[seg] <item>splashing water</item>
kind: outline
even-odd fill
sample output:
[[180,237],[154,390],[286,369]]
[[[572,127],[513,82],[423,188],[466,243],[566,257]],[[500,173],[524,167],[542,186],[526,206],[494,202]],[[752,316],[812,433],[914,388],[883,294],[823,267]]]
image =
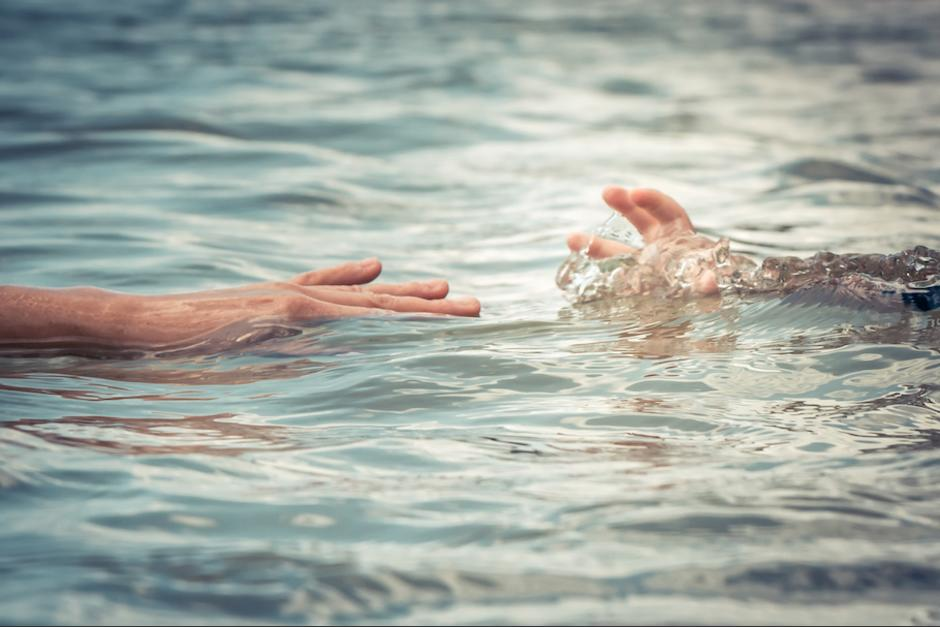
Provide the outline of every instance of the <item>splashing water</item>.
[[[630,279],[642,273],[643,269],[634,255],[621,255],[600,259],[590,258],[587,253],[590,242],[584,248],[569,255],[556,272],[556,284],[563,290],[570,302],[581,303],[614,298],[630,291],[628,284]],[[614,213],[595,231],[595,236],[623,242],[635,248],[642,248],[643,242],[639,234],[618,214]]]
[[833,294],[851,297],[877,306],[887,304],[893,308],[899,301],[925,311],[940,307],[940,252],[920,245],[894,254],[840,254],[821,252],[809,258],[787,257],[769,257],[759,264],[749,258],[731,253],[729,240],[723,237],[716,242],[696,234],[684,234],[643,246],[639,235],[623,225],[623,220],[614,214],[596,231],[595,236],[620,241],[637,248],[637,252],[598,259],[590,257],[587,252],[589,246],[570,254],[556,272],[556,282],[571,302],[578,304],[626,296],[650,296],[664,298],[687,298],[695,295],[695,286],[705,272],[713,272],[721,292],[731,292],[746,296],[765,293],[788,294],[806,292],[815,288],[830,288]]
[[569,255],[556,273],[556,283],[573,303],[582,303],[621,296],[688,297],[695,293],[695,286],[706,271],[713,271],[721,289],[736,286],[755,270],[756,264],[748,258],[731,254],[729,241],[724,237],[716,242],[700,235],[684,233],[662,239],[645,246],[639,234],[628,226],[623,218],[614,213],[597,231],[593,236],[622,242],[636,249],[636,253],[598,259],[588,256],[589,245]]

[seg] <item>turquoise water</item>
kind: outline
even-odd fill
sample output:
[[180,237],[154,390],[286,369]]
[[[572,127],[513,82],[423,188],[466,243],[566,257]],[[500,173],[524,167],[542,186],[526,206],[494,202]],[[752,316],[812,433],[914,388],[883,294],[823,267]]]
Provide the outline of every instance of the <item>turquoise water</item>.
[[351,258],[380,255],[389,281],[446,276],[455,291],[482,299],[481,319],[339,320],[303,328],[302,333],[219,354],[37,355],[0,357],[0,623],[18,623],[914,623],[940,623],[940,318],[936,312],[867,309],[838,299],[765,297],[714,302],[647,301],[570,305],[553,282],[568,231],[594,228],[609,216],[598,195],[606,183],[660,187],[682,200],[706,234],[729,236],[733,249],[760,257],[833,251],[889,253],[916,245],[940,248],[940,38],[940,4],[925,2],[514,2],[72,3],[7,0],[0,10],[0,282],[52,286],[85,284],[140,293],[182,291],[277,279]]

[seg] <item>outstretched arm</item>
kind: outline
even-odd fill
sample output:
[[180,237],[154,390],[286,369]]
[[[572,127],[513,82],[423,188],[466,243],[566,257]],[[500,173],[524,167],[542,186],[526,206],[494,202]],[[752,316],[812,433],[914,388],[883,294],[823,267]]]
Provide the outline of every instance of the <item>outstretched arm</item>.
[[300,274],[289,281],[257,284],[234,288],[181,294],[146,296],[110,292],[94,288],[48,289],[0,285],[0,344],[30,344],[52,342],[85,343],[118,347],[157,347],[197,341],[233,324],[253,321],[292,322],[323,318],[378,315],[399,312],[470,316],[479,316],[480,304],[475,298],[446,299],[449,285],[441,280],[391,284],[369,284],[381,273],[381,265],[376,258]]

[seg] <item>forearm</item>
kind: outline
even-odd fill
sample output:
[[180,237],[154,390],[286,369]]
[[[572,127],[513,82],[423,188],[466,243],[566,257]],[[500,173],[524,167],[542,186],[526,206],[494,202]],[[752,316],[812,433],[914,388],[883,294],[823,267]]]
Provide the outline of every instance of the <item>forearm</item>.
[[0,343],[25,343],[67,340],[91,341],[112,344],[134,343],[136,322],[140,308],[138,297],[91,288],[48,289],[14,286],[0,286]]
[[287,318],[284,309],[265,286],[244,290],[224,290],[154,296],[117,293],[89,287],[61,289],[48,289],[14,286],[0,286],[0,344],[82,344],[126,348],[153,348],[174,346],[203,339],[232,324],[266,318]]

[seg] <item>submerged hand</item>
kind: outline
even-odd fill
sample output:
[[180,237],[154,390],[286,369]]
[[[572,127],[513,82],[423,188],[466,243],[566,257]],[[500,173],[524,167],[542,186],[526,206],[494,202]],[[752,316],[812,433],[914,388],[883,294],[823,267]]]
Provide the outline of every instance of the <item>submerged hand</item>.
[[124,347],[166,346],[199,340],[233,324],[256,321],[295,322],[323,318],[378,315],[399,312],[470,316],[479,316],[480,304],[475,298],[446,299],[449,287],[445,281],[437,280],[392,284],[369,284],[381,273],[381,265],[376,258],[298,275],[289,281],[256,284],[234,288],[181,294],[146,296],[114,293],[92,288],[56,290],[9,286],[0,287],[0,295],[6,311],[0,321],[0,343],[16,344],[42,342],[93,343]]
[[[683,275],[679,278],[686,283],[691,294],[697,296],[710,296],[719,294],[719,262],[712,253],[720,243],[696,233],[687,212],[676,200],[654,189],[628,189],[612,186],[605,189],[603,195],[605,202],[631,222],[642,236],[646,246],[640,250],[619,242],[584,233],[574,233],[568,237],[568,247],[574,252],[584,251],[592,258],[623,256],[634,257],[654,280],[671,281],[678,272]],[[747,262],[745,258],[734,257],[735,261]],[[650,289],[648,285],[638,289]]]

